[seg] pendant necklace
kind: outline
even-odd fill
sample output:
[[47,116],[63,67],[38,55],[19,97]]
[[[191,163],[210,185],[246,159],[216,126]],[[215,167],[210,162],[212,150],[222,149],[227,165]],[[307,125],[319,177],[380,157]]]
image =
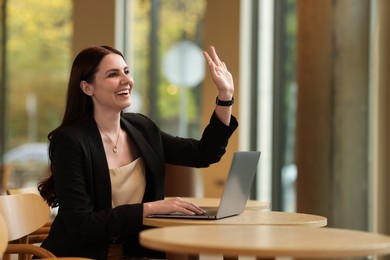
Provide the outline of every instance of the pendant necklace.
[[[120,135],[121,128],[120,130],[120,127],[118,133],[117,137],[116,142],[112,150],[115,154],[118,152],[118,148],[117,147]],[[100,131],[110,142],[114,144],[114,143],[102,130],[99,125],[99,124],[96,123]]]

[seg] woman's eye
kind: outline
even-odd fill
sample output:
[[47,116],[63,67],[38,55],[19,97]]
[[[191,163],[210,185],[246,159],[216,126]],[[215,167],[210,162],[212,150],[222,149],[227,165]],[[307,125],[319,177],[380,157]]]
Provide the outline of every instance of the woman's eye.
[[124,72],[127,76],[130,72],[129,70],[124,70]]
[[111,73],[110,72],[109,77],[113,78],[111,77],[117,77],[118,75],[118,73],[114,72],[115,73]]

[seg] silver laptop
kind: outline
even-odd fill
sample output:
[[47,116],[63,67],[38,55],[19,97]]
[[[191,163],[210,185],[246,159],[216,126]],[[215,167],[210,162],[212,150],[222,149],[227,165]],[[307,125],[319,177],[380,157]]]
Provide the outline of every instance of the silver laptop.
[[227,179],[220,202],[219,207],[211,209],[205,208],[206,213],[201,215],[186,215],[182,213],[158,214],[151,215],[150,217],[169,218],[179,218],[202,219],[219,219],[237,215],[243,212],[246,206],[246,204],[249,198],[252,185],[257,168],[257,166],[260,156],[260,151],[240,151],[234,153]]

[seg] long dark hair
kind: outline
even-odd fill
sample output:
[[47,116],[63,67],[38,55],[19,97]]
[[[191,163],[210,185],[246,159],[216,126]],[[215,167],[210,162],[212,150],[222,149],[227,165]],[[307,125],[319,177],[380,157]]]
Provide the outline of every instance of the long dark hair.
[[[84,80],[89,83],[92,83],[101,61],[105,56],[112,53],[117,54],[123,57],[121,52],[109,46],[92,46],[81,51],[76,57],[73,62],[69,79],[65,111],[61,125],[48,134],[49,143],[50,142],[54,133],[59,129],[67,125],[84,120],[89,117],[93,116],[93,105],[92,98],[83,92],[80,86],[80,82]],[[52,166],[50,163],[50,176],[38,184],[38,188],[41,195],[47,202],[50,206],[54,207],[58,206],[58,203],[55,191],[53,175],[55,174]],[[51,144],[49,144],[49,159],[52,160],[53,153]]]

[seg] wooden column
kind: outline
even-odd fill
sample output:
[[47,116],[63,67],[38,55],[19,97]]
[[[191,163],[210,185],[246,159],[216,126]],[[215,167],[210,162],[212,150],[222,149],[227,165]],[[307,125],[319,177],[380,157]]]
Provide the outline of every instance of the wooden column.
[[374,60],[377,67],[374,67],[373,74],[377,77],[378,91],[378,129],[378,149],[377,158],[371,158],[378,161],[378,190],[372,190],[378,195],[378,232],[390,235],[390,191],[389,187],[390,183],[390,106],[390,38],[390,32],[388,27],[390,23],[390,1],[384,0],[378,0],[377,3],[375,32],[376,36],[374,48]]
[[369,1],[363,0],[325,0],[319,1],[297,0],[298,18],[298,48],[297,59],[298,101],[296,139],[296,161],[298,170],[297,191],[297,208],[298,212],[316,213],[327,217],[329,226],[359,229],[367,229],[368,173],[368,105],[369,83],[369,18],[370,10]]
[[[236,102],[233,106],[233,114],[238,117],[238,111],[239,103],[244,101],[240,100],[239,95],[239,47],[240,1],[232,0],[208,0],[204,24],[204,48],[208,49],[208,46],[212,45],[215,46],[220,57],[227,65],[234,78],[235,84],[235,98]],[[206,169],[201,169],[205,185],[204,190],[204,195],[208,197],[220,197],[222,193],[223,187],[234,151],[238,149],[238,129],[230,139],[226,154],[222,159],[220,163],[214,164]],[[218,92],[207,70],[205,80],[202,86],[202,127],[205,127],[209,121],[211,114],[215,107],[215,98]]]
[[83,49],[92,45],[109,45],[115,47],[115,1],[95,0],[81,0],[83,1],[73,0],[73,20],[74,24],[73,29],[73,44],[72,48],[74,53],[76,54]]

